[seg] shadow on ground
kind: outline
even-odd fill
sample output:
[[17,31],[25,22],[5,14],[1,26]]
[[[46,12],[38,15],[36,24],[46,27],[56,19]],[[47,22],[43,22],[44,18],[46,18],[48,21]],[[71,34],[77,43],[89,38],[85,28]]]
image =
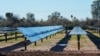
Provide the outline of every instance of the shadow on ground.
[[[18,43],[17,43],[13,45],[1,48],[0,47],[0,51],[13,51],[14,50],[25,46],[25,42],[23,41]],[[27,45],[32,44],[28,41],[27,41]]]
[[87,35],[92,42],[94,43],[96,47],[100,50],[100,37],[98,37],[92,33],[91,32],[87,32],[88,34]]
[[71,35],[70,36],[68,32],[65,37],[61,40],[53,47],[49,50],[52,51],[54,51],[59,52],[65,50],[63,49],[67,46],[69,39],[70,41]]

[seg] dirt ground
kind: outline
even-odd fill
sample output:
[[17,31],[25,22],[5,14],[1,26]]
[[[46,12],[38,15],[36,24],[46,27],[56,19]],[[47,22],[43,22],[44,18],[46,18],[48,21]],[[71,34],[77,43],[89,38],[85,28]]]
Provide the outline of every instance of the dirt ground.
[[[88,50],[92,50],[90,51],[94,50],[98,50],[95,45],[88,37],[88,36],[83,35],[83,37],[81,38],[85,38],[80,40],[80,50],[83,50],[81,51],[86,50],[84,51]],[[68,50],[73,51],[73,50],[77,51],[78,50],[77,39],[75,40],[70,40],[68,44],[68,46],[63,50]]]
[[[27,47],[28,51],[34,51],[32,50],[39,51],[37,50],[46,51],[77,51],[78,50],[77,45],[77,40],[76,36],[71,36],[67,35],[64,33],[60,33],[56,34],[57,35],[50,37],[52,38],[48,37],[47,41],[45,38],[41,44],[41,41],[39,41],[37,42],[37,46],[34,46],[34,43],[28,45]],[[95,51],[99,50],[99,49],[100,45],[99,47],[100,43],[99,45],[96,41],[95,43],[96,39],[91,39],[91,36],[90,39],[88,35],[82,35],[80,43],[80,50],[83,51],[90,51],[88,50],[92,51],[90,50]],[[24,50],[24,42],[22,41],[23,42],[17,41],[19,42],[13,43],[9,44],[11,43],[5,43],[3,45],[1,41],[0,43],[0,51],[17,51]]]

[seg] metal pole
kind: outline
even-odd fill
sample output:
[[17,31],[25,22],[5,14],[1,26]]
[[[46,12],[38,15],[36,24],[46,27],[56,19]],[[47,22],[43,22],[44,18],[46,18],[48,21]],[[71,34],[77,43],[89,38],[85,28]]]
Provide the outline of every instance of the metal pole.
[[27,50],[27,39],[25,37],[25,43],[24,41],[25,46],[25,50]]
[[35,40],[34,44],[36,47],[37,44]]
[[46,41],[48,38],[49,37],[46,37]]
[[51,34],[50,37],[51,39]]
[[99,33],[99,28],[98,30],[98,35]]
[[43,39],[41,39],[41,42],[43,42]]
[[15,32],[15,40],[17,40],[17,32]]
[[78,46],[78,50],[80,50],[80,35],[77,35]]
[[7,33],[5,33],[5,41],[7,44]]
[[11,33],[11,37],[13,35],[12,31]]

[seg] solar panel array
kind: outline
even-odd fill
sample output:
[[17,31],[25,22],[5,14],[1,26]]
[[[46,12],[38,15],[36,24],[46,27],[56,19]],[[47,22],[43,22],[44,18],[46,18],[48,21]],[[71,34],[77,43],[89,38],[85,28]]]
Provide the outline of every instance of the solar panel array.
[[0,34],[12,32],[17,32],[17,29],[16,28],[8,27],[0,27]]
[[73,35],[83,35],[81,34],[85,35],[88,33],[84,31],[81,27],[77,26],[73,28],[72,31],[68,34]]
[[39,40],[48,36],[56,33],[62,30],[63,30],[63,26],[46,26],[42,27],[19,27],[18,30],[19,31],[31,42],[34,42]]
[[99,30],[100,30],[100,28],[98,27],[89,26],[90,29]]
[[0,31],[11,31],[16,30],[16,28],[10,27],[0,27]]

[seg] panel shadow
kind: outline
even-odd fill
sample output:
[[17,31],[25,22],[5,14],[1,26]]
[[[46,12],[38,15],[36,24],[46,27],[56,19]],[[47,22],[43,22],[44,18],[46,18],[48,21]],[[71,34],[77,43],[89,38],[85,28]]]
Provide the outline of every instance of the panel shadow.
[[63,39],[58,42],[55,46],[50,49],[50,51],[54,51],[59,52],[65,50],[63,49],[67,46],[69,39],[70,41],[71,35],[69,35],[69,32]]
[[92,33],[91,32],[87,32],[88,34],[87,35],[92,42],[94,43],[96,47],[100,50],[100,37],[98,37]]
[[[19,48],[26,46],[24,44],[26,43],[23,41],[18,43],[17,43],[13,45],[1,48],[0,47],[0,51],[12,51]],[[31,42],[27,41],[27,45],[31,44]]]

